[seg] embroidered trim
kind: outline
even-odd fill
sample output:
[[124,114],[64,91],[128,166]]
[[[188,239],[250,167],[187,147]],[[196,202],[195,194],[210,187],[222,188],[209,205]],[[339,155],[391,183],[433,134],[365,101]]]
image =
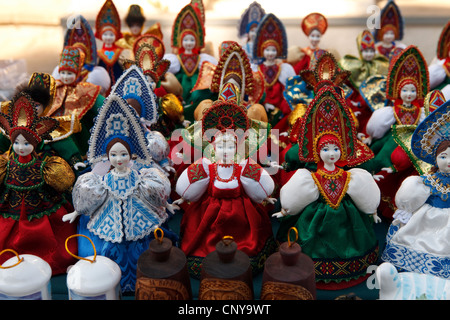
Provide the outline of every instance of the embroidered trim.
[[202,163],[196,163],[198,164],[193,164],[188,167],[187,175],[189,180],[190,185],[191,184],[198,181],[199,181],[209,177],[208,176],[204,168]]
[[[339,168],[339,169],[335,174],[331,173],[326,173],[322,170],[319,169],[317,172],[311,174],[321,194],[324,198],[326,202],[331,208],[336,209],[340,206],[341,201],[347,192],[348,186],[350,179],[350,173],[343,170]],[[335,181],[340,179],[346,172],[346,177],[343,188],[340,192],[339,198],[336,201],[336,203],[333,203],[330,198],[330,196],[325,189],[322,183],[316,175],[320,176],[328,181],[331,180]]]
[[[402,105],[396,105],[394,108],[394,116],[398,124],[409,125],[417,125],[418,122],[420,117],[420,108],[414,105],[410,107],[406,107]],[[405,115],[410,115],[411,118],[415,121],[412,123],[408,121],[404,122],[405,118]]]
[[262,174],[262,168],[261,166],[257,164],[253,164],[247,163],[243,171],[242,176],[245,177],[252,179],[256,181],[259,181]]
[[435,173],[433,174],[427,174],[423,176],[422,177],[423,180],[425,185],[430,187],[431,189],[431,193],[434,194],[439,195],[442,200],[445,201],[447,200],[450,192],[450,185],[447,183],[443,182],[441,178],[437,176],[442,174],[443,178],[450,178],[450,174],[439,173],[439,174]]

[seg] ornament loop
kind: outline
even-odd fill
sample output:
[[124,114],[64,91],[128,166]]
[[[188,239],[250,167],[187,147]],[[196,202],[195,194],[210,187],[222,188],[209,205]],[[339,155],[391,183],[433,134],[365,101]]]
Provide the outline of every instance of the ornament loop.
[[[73,257],[77,259],[88,261],[92,263],[94,263],[96,260],[97,252],[96,254],[96,249],[94,244],[90,238],[84,235],[80,234],[75,234],[68,237],[65,242],[65,248],[68,253]],[[87,239],[88,239],[92,246],[94,250],[94,256],[92,260],[90,259],[84,258],[76,255],[71,252],[70,251],[68,247],[68,240],[72,239],[71,238],[77,237],[79,236],[83,237]]]
[[228,235],[229,236],[225,236],[222,238],[222,242],[227,246],[231,244],[234,240],[234,238],[233,237]]
[[[154,231],[154,236],[157,241],[161,244],[163,241],[164,235],[164,231],[160,228],[156,228]],[[158,236],[158,231],[160,232],[160,236]]]
[[17,252],[11,249],[6,249],[0,252],[0,256],[5,252],[12,252],[18,258],[18,262],[10,266],[2,266],[0,263],[0,269],[8,269],[14,267],[18,265],[24,260],[22,256],[22,259]]
[[[296,228],[295,227],[291,227],[288,231],[288,245],[289,247],[298,240],[298,232]],[[295,238],[294,242],[291,242],[290,235],[290,234],[292,230],[295,232]]]

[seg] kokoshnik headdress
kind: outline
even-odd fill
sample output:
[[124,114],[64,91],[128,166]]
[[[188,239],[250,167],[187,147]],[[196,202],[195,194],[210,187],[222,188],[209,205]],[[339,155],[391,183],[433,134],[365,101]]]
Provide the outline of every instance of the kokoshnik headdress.
[[437,58],[440,59],[446,59],[449,57],[450,41],[450,22],[449,20],[441,32],[438,42],[437,51]]
[[84,66],[85,68],[90,71],[97,65],[97,48],[95,36],[93,31],[90,25],[86,19],[82,15],[77,15],[72,21],[72,25],[67,29],[64,40],[64,47],[69,46],[74,46],[79,48],[85,53]]
[[400,10],[393,0],[389,0],[385,6],[380,13],[380,28],[374,28],[374,37],[376,41],[382,41],[383,36],[386,31],[391,30],[395,33],[395,40],[402,40],[403,36],[404,22]]
[[148,125],[154,124],[158,119],[158,107],[156,95],[152,90],[148,81],[140,68],[136,65],[133,65],[125,70],[119,78],[111,90],[111,94],[116,94],[125,100],[130,99],[134,99],[139,102],[141,109],[141,114],[137,118],[144,118]]
[[124,141],[129,145],[131,152],[131,157],[140,163],[146,165],[150,163],[151,157],[146,146],[146,141],[144,128],[140,123],[139,118],[135,110],[129,106],[127,102],[121,97],[112,92],[105,100],[92,128],[87,157],[88,161],[92,164],[102,161],[107,156],[107,146],[114,138],[118,138]]
[[362,57],[362,51],[367,49],[371,49],[375,50],[375,39],[371,32],[367,30],[363,30],[357,37],[357,46],[360,56],[361,59]]
[[[411,148],[415,155],[421,160],[432,165],[436,165],[436,151],[440,143],[446,140],[450,140],[450,101],[447,101],[432,112],[418,125],[413,134],[411,141]],[[441,102],[442,97],[439,97],[437,101]],[[436,96],[440,96],[438,92]]]
[[427,64],[420,50],[416,46],[410,45],[391,61],[387,78],[386,87],[387,92],[386,93],[387,98],[393,100],[400,99],[401,88],[406,84],[414,84],[417,90],[417,98],[419,101],[423,100],[429,90],[429,76]]
[[270,13],[264,16],[260,22],[256,31],[256,36],[254,41],[253,50],[253,56],[256,58],[264,58],[263,50],[270,46],[275,46],[277,53],[277,59],[285,59],[287,56],[287,46],[288,46],[286,30],[282,22],[274,14]]
[[316,29],[323,35],[326,31],[328,27],[328,22],[325,16],[319,13],[314,12],[316,13],[311,13],[302,19],[301,26],[301,28],[306,36],[310,36],[309,35],[312,31]]
[[265,15],[265,11],[258,2],[254,1],[248,7],[241,16],[240,21],[238,25],[238,36],[243,37],[249,33],[251,29],[257,27],[264,16]]
[[308,106],[303,117],[299,119],[300,123],[297,127],[298,133],[299,157],[302,162],[320,162],[318,142],[325,137],[330,137],[335,141],[339,142],[341,149],[341,159],[338,163],[338,165],[354,166],[362,163],[373,157],[372,151],[357,138],[357,132],[354,117],[347,105],[343,95],[343,90],[339,87],[349,77],[349,72],[340,69],[333,55],[327,52],[322,55],[317,62],[314,70],[305,70],[301,72],[302,78],[314,88],[315,96]]
[[176,17],[172,27],[172,31],[171,44],[174,50],[182,51],[182,41],[183,37],[187,34],[193,35],[196,41],[194,52],[199,53],[204,46],[205,31],[204,22],[199,10],[191,4],[189,4],[183,7]]
[[95,37],[101,40],[103,32],[110,30],[115,34],[116,40],[122,38],[121,27],[121,22],[119,14],[112,0],[106,0],[99,12],[96,18],[96,28]]
[[49,117],[37,117],[36,104],[29,95],[23,92],[19,92],[9,103],[8,114],[0,113],[0,126],[4,131],[6,135],[10,138],[14,131],[19,130],[29,133],[33,139],[34,145],[37,145],[44,140],[52,140],[50,133],[58,127],[59,123],[56,119]]

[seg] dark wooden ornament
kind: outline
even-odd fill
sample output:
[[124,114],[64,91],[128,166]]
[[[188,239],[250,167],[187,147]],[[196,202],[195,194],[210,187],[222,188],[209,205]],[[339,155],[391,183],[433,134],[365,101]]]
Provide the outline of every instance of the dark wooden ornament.
[[[163,231],[159,228],[155,230],[155,239],[150,242],[149,249],[142,253],[137,262],[137,277],[135,295],[135,300],[188,300],[192,299],[192,291],[187,268],[187,261],[184,253],[179,248],[174,247],[171,240],[163,237]],[[160,238],[156,235],[159,230],[161,234]]]
[[281,244],[278,251],[270,256],[265,262],[262,283],[261,296],[261,300],[316,300],[316,288],[314,264],[311,258],[302,252],[300,245],[296,241],[298,237],[296,228],[291,228],[288,233],[294,230],[297,236],[295,241],[291,242],[288,234],[288,241]]
[[237,249],[237,245],[231,236],[226,236],[216,244],[216,250],[207,255],[203,260],[201,274],[201,280],[199,290],[199,300],[250,300],[254,297],[251,266],[249,257],[243,252]]

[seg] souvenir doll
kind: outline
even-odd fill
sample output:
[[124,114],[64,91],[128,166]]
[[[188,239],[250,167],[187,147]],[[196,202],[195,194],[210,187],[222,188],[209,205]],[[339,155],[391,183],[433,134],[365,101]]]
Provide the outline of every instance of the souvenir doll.
[[425,97],[429,90],[429,81],[427,64],[420,51],[414,46],[409,46],[391,62],[386,84],[386,96],[393,102],[393,106],[386,106],[373,112],[366,126],[366,131],[369,137],[363,141],[369,144],[375,155],[373,159],[360,166],[372,173],[378,182],[382,195],[382,202],[379,209],[386,217],[391,218],[395,209],[392,205],[394,196],[402,180],[412,174],[417,174],[407,154],[396,142],[399,133],[411,136],[412,130],[401,130],[402,126],[415,126],[423,120],[425,116],[423,105]]
[[380,16],[380,28],[374,28],[375,47],[378,53],[383,55],[389,58],[389,55],[392,50],[397,47],[403,48],[407,47],[404,44],[399,42],[403,38],[403,34],[404,22],[400,11],[398,7],[393,0],[389,0],[385,6],[381,11]]
[[[58,120],[47,117],[39,117],[36,113],[37,106],[30,96],[22,92],[14,97],[9,108],[9,114],[0,113],[0,126],[11,141],[12,148],[0,157],[1,179],[2,183],[0,187],[0,250],[11,249],[24,254],[33,254],[45,260],[51,267],[54,275],[65,273],[68,266],[74,263],[73,259],[67,252],[64,245],[66,238],[76,232],[76,228],[72,225],[61,220],[64,215],[74,210],[64,194],[72,187],[75,180],[74,174],[70,166],[60,157],[43,155],[40,151],[44,139],[51,139],[50,132],[58,126]],[[70,244],[70,252],[77,252],[76,244]]]
[[244,109],[240,105],[240,93],[233,82],[225,82],[220,90],[219,99],[205,111],[198,130],[185,138],[203,151],[203,156],[184,170],[177,180],[176,191],[181,198],[173,202],[182,207],[184,211],[180,226],[181,248],[187,256],[189,269],[192,276],[199,278],[203,259],[214,250],[217,243],[226,235],[232,236],[238,248],[250,257],[253,274],[262,271],[263,262],[274,250],[275,246],[270,219],[267,208],[263,203],[272,203],[276,200],[270,197],[274,189],[274,183],[270,175],[259,165],[249,158],[257,150],[260,131],[257,124],[248,118]]
[[[110,171],[104,175],[99,175],[93,172],[85,173],[78,178],[74,186],[72,196],[75,211],[65,216],[63,220],[73,222],[76,217],[81,215],[78,227],[79,233],[88,236],[93,242],[98,254],[108,257],[117,263],[122,270],[121,287],[123,293],[134,291],[136,276],[137,259],[146,250],[153,235],[153,230],[161,226],[167,219],[166,204],[170,191],[170,183],[166,176],[159,170],[155,168],[144,168],[138,171],[130,167],[129,163],[132,158],[144,166],[149,164],[151,156],[148,152],[144,129],[139,122],[136,112],[128,105],[124,99],[112,93],[105,101],[96,120],[89,143],[88,161],[92,164],[99,162],[107,157],[112,167]],[[78,242],[79,256],[85,257],[92,254],[92,245],[80,238]]]
[[208,61],[216,65],[217,61],[214,57],[206,53],[200,53],[201,49],[205,46],[205,30],[203,18],[192,4],[188,4],[179,12],[174,22],[172,29],[171,45],[174,53],[165,54],[164,58],[171,62],[169,72],[173,73],[181,84],[183,91],[182,98],[184,109],[185,120],[193,122],[193,112],[200,101],[193,101],[191,97],[191,92],[198,78],[199,71],[200,67],[204,61]]
[[251,63],[258,64],[253,56],[253,47],[256,34],[256,29],[258,25],[264,16],[265,15],[265,11],[258,2],[254,1],[248,7],[241,16],[238,28],[238,34],[239,38],[244,39],[244,43],[242,46],[246,53]]
[[443,93],[446,100],[450,99],[450,85],[449,87],[450,79],[450,36],[450,20],[443,29],[440,35],[437,48],[437,57],[431,62],[429,67],[430,83],[430,88],[439,90]]
[[381,258],[394,265],[397,269],[419,273],[429,274],[443,278],[450,278],[449,270],[450,250],[447,244],[449,237],[449,204],[448,200],[449,188],[449,166],[450,143],[449,128],[450,102],[448,101],[425,118],[416,128],[411,139],[411,148],[415,155],[423,161],[433,166],[431,170],[419,176],[411,176],[405,179],[395,195],[395,202],[398,209],[395,213],[393,221],[388,231],[385,249]]
[[[69,115],[54,116],[58,121],[58,127],[53,130],[50,134],[52,139],[48,140],[44,139],[44,143],[42,146],[42,152],[46,151],[63,158],[67,162],[74,168],[75,173],[79,170],[85,167],[82,156],[71,134],[78,133],[81,129],[81,125],[76,116],[73,114]],[[47,113],[53,101],[56,89],[56,82],[50,74],[45,73],[35,72],[32,75],[27,85],[18,87],[16,94],[23,92],[29,95],[35,104],[36,108],[37,116],[47,116]],[[11,147],[10,140],[3,133],[0,137],[0,149],[2,153],[7,151]],[[11,103],[7,103],[2,106],[2,112],[8,115]]]
[[[123,37],[120,39],[118,39],[116,44],[124,49],[133,50],[134,43],[137,38],[142,35],[142,33],[146,19],[140,6],[136,4],[132,4],[129,8],[127,14],[125,18],[125,22],[129,28],[130,32],[123,32]],[[158,37],[162,40],[163,36],[160,25],[159,23],[155,23],[144,32],[144,34],[152,34]]]
[[311,61],[315,55],[319,52],[324,50],[318,48],[322,37],[325,33],[328,27],[328,22],[325,16],[319,13],[311,13],[304,17],[301,23],[301,28],[303,32],[308,38],[309,42],[309,46],[305,48],[295,47],[289,48],[288,53],[287,61],[293,65],[296,74],[299,75],[301,71],[311,68]]
[[347,98],[354,113],[356,113],[358,121],[358,131],[363,133],[367,122],[372,113],[372,111],[359,92],[359,88],[362,82],[371,76],[378,75],[387,76],[389,65],[389,61],[387,57],[376,52],[374,37],[368,30],[364,30],[357,36],[357,46],[359,54],[359,58],[348,54],[343,57],[340,61],[341,67],[352,72],[348,82],[349,89],[351,90]]
[[[77,82],[88,82],[100,86],[101,88],[100,94],[104,95],[110,88],[111,84],[111,80],[105,68],[101,66],[97,65],[98,60],[96,39],[93,31],[88,21],[83,16],[79,15],[73,18],[71,27],[70,25],[66,31],[64,38],[64,47],[69,46],[73,46],[83,51],[84,56],[84,60],[79,73],[77,76]],[[52,75],[56,80],[60,80],[59,65],[53,70]]]
[[70,116],[74,115],[81,124],[81,131],[72,135],[73,139],[77,145],[81,155],[85,157],[88,147],[88,142],[90,135],[89,131],[92,126],[99,109],[103,102],[104,98],[100,93],[101,87],[91,83],[78,80],[84,64],[84,60],[85,56],[83,51],[73,46],[66,46],[62,53],[59,68],[59,80],[56,80],[56,89],[55,96],[52,103],[45,112],[45,115],[50,117],[63,116]]
[[290,113],[290,109],[288,104],[284,98],[283,93],[287,79],[295,75],[295,71],[291,65],[280,61],[280,59],[285,59],[287,54],[287,35],[283,24],[274,14],[266,14],[263,18],[257,28],[253,51],[254,57],[264,61],[258,65],[258,69],[263,74],[265,82],[265,95],[264,107],[270,112],[269,121],[273,126],[278,122],[280,118]]
[[[112,0],[106,0],[99,12],[96,18],[96,28],[95,37],[103,42],[102,48],[97,51],[97,53],[99,60],[98,65],[105,68],[109,74],[111,86],[113,86],[122,73],[123,69],[120,59],[125,59],[122,57],[123,48],[117,46],[116,41],[122,37],[120,17]],[[109,90],[105,94],[106,97],[110,92]]]
[[[378,256],[378,244],[372,223],[380,221],[376,213],[380,198],[380,191],[372,176],[367,171],[357,168],[343,170],[347,166],[351,167],[371,158],[373,154],[370,149],[357,139],[354,119],[342,95],[340,84],[348,76],[347,72],[334,74],[332,66],[334,61],[324,54],[327,63],[320,63],[324,68],[321,74],[311,72],[303,75],[314,88],[315,96],[302,119],[298,133],[299,158],[306,163],[314,162],[317,166],[317,170],[298,169],[280,191],[280,199],[281,211],[272,215],[281,219],[277,237],[284,242],[290,228],[295,227],[298,231],[298,241],[304,253],[313,259],[315,266],[315,276],[318,289],[335,290],[355,285],[366,279],[366,270],[369,265],[376,263]],[[327,74],[327,70],[332,70],[331,74]]]
[[[147,69],[143,72],[138,66],[134,65],[125,70],[112,89],[111,93],[118,95],[126,101],[136,112],[138,119],[144,130],[147,143],[147,150],[151,157],[150,167],[157,167],[165,173],[169,172],[173,169],[170,165],[171,163],[169,157],[170,147],[165,137],[160,132],[150,129],[158,120],[158,99],[154,93],[144,73],[148,73],[152,69]],[[139,162],[135,162],[135,168],[139,168],[142,166]]]

